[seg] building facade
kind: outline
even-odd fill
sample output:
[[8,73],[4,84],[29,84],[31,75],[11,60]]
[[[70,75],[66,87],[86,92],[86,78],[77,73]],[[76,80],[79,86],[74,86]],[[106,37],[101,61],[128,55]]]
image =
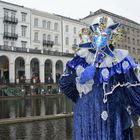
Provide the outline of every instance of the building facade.
[[135,61],[138,65],[137,72],[139,79],[140,77],[140,24],[137,23],[131,20],[126,18],[112,13],[104,10],[102,9],[99,10],[95,12],[90,12],[90,14],[86,17],[81,20],[83,22],[89,24],[91,24],[94,19],[99,16],[104,16],[102,15],[108,16],[112,18],[114,22],[118,22],[121,23],[121,28],[123,31],[123,33],[122,40],[116,43],[115,46],[116,48],[128,50],[130,55],[132,56]]
[[[80,28],[85,26],[81,21],[70,19],[68,21],[68,18],[40,11],[9,3],[0,0],[0,24],[2,28],[0,30],[0,82],[8,83],[7,82],[13,83],[17,83],[21,82],[26,79],[26,83],[27,82],[56,83],[63,72],[67,61],[71,59],[75,50],[77,46],[77,41]],[[66,24],[68,25],[68,31],[64,30],[63,29]],[[73,29],[73,33],[71,33],[71,28],[75,28]],[[71,38],[73,39],[72,44],[71,42]],[[68,33],[66,35],[65,31]]]
[[112,17],[116,21],[122,22],[122,27],[125,32],[123,41],[116,44],[117,47],[129,50],[130,53],[137,63],[140,63],[140,41],[140,25],[137,23],[130,20],[106,11],[100,10],[94,13],[90,13],[90,15],[80,20],[73,19],[59,15],[49,13],[27,8],[26,7],[13,4],[2,1],[0,1],[0,56],[0,82],[8,83],[17,83],[25,81],[29,83],[31,82],[52,83],[56,83],[63,72],[65,68],[66,63],[72,58],[75,51],[78,47],[79,39],[79,32],[83,27],[87,27],[87,25],[90,25],[93,20],[97,16],[105,14]]

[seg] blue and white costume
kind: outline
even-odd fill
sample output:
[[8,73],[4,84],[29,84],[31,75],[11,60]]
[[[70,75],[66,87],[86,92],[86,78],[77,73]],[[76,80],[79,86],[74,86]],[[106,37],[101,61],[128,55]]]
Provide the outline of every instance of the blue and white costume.
[[[128,51],[119,49],[115,49],[112,52],[114,56],[112,57],[109,55],[104,55],[104,53],[100,53],[100,56],[96,62],[94,66],[96,70],[92,69],[93,65],[94,58],[96,51],[89,49],[81,49],[72,60],[67,63],[65,72],[60,79],[60,88],[63,93],[75,102],[74,111],[74,140],[133,140],[133,136],[132,129],[133,125],[132,116],[135,115],[140,115],[140,83],[135,75],[135,71],[136,65],[132,58],[128,55]],[[91,76],[86,70],[94,74],[92,78],[86,79],[89,75],[90,78]],[[114,59],[116,57],[117,61]]]

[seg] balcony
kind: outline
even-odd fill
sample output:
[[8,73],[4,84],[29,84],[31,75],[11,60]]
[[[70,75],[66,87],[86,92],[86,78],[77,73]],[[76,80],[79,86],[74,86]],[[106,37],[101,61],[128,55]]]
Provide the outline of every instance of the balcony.
[[41,54],[41,50],[37,49],[31,49],[30,47],[29,51],[30,53],[34,53]]
[[13,46],[4,45],[0,45],[0,51],[6,51],[15,52],[24,53],[39,54],[47,55],[54,56],[59,56],[72,57],[75,55],[73,54],[61,52],[51,51],[47,50],[43,50],[43,52],[40,51],[42,50],[29,48],[29,50],[26,48],[17,47]]
[[0,50],[7,51],[12,51],[12,47],[7,45],[0,45]]
[[4,16],[4,20],[3,21],[7,23],[17,24],[18,23],[18,19],[14,17]]
[[3,37],[3,38],[7,39],[11,39],[16,40],[18,39],[18,34],[6,32],[4,32]]
[[43,46],[45,46],[52,47],[54,44],[54,42],[49,40],[43,40]]
[[15,47],[12,49],[16,52],[27,52],[27,48]]

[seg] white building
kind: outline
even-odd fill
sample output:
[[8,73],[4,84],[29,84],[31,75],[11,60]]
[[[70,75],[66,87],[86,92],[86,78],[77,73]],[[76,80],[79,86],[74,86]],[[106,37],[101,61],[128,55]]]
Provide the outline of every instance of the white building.
[[[79,31],[84,27],[91,23],[91,22],[95,16],[105,12],[101,10],[91,14],[83,19],[81,21],[62,16],[40,11],[9,3],[0,0],[0,63],[0,82],[7,82],[14,83],[23,81],[26,77],[26,82],[34,81],[38,81],[42,83],[56,83],[63,72],[65,68],[67,61],[71,59],[80,41],[79,38]],[[132,56],[134,57],[137,62],[140,62],[139,53],[140,53],[139,44],[139,32],[140,26],[136,23],[127,19],[121,17],[119,21],[123,21],[125,30],[129,29],[130,33],[125,37],[129,42],[125,42],[121,44],[117,44],[118,47],[122,46],[125,49],[131,49]],[[119,20],[119,16],[112,14],[111,15],[116,21]],[[130,45],[130,40],[132,40],[132,44]],[[130,35],[132,30],[133,35]],[[132,36],[135,35],[135,38]]]
[[47,82],[45,83],[50,83],[54,82],[55,83],[64,70],[64,66],[65,66],[67,61],[73,56],[72,54],[68,56],[68,55],[63,54],[62,49],[62,37],[61,18],[56,16],[52,14],[46,13],[40,11],[34,10],[17,5],[1,1],[0,2],[0,26],[2,27],[0,30],[0,79],[1,81],[13,83],[22,81],[26,77],[27,82],[34,81],[33,78],[42,83]]
[[17,5],[13,4],[8,4],[10,3],[0,1],[0,23],[1,27],[0,30],[0,45],[5,46],[10,49],[14,49],[11,47],[29,48],[30,46],[30,9],[25,8],[22,6]]
[[74,19],[58,15],[57,16],[61,18],[62,34],[62,52],[69,53],[73,53],[76,51],[74,50],[78,48],[79,41],[80,43],[79,33],[81,29],[87,26],[88,25],[84,23],[79,20]]

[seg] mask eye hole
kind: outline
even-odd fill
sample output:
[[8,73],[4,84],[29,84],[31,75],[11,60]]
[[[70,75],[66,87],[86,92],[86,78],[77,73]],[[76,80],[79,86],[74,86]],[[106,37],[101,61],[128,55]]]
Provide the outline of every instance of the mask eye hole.
[[107,36],[108,34],[104,32],[102,34],[103,36]]

